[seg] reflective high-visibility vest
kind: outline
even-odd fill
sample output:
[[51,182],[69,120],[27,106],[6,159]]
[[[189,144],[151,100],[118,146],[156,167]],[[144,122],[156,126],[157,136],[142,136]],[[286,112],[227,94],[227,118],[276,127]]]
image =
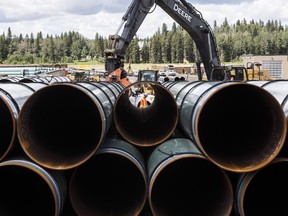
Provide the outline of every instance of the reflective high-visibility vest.
[[146,98],[144,96],[140,101],[140,108],[143,108],[148,106],[148,103]]

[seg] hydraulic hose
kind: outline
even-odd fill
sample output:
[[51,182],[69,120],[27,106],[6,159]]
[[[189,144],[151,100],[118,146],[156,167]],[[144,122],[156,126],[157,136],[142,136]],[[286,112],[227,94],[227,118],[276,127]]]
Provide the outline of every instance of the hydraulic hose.
[[[194,141],[207,158],[225,170],[236,172],[246,172],[256,170],[266,165],[276,157],[284,144],[287,128],[285,115],[282,108],[274,96],[264,89],[255,85],[242,82],[193,82],[189,83],[183,82],[178,82],[177,84],[170,86],[169,91],[177,93],[174,97],[179,108],[179,122],[185,134]],[[175,89],[181,89],[178,92]]]
[[147,164],[147,168],[149,183],[149,188],[148,199],[153,215],[186,215],[229,216],[233,206],[233,189],[229,178],[224,171],[210,161],[200,152],[196,146],[190,139],[177,138],[168,140],[156,147],[149,159]]
[[10,159],[0,163],[0,177],[1,181],[0,188],[1,192],[0,201],[0,215],[10,216],[17,215],[23,215],[60,216],[65,202],[67,191],[66,180],[62,173],[46,170],[31,161],[24,159]]
[[1,83],[0,86],[0,129],[1,133],[0,140],[0,161],[10,152],[18,141],[17,134],[17,122],[19,114],[24,102],[36,91],[41,88],[47,85],[39,83],[31,84],[25,84],[14,82],[11,83]]
[[73,168],[85,162],[94,154],[110,127],[112,120],[113,105],[110,98],[102,89],[91,83],[84,83],[53,83],[39,90],[29,97],[20,111],[18,125],[18,135],[21,146],[30,159],[47,168],[63,170]]
[[141,154],[136,147],[125,141],[117,138],[108,138],[103,143],[94,156],[88,161],[75,169],[71,178],[69,187],[71,203],[77,215],[139,215],[145,203],[147,195],[147,190],[145,162]]
[[[115,104],[114,111],[114,120],[115,126],[121,136],[126,140],[133,144],[144,147],[157,145],[166,140],[173,132],[177,124],[178,120],[178,113],[177,106],[173,97],[173,96],[166,88],[159,84],[152,82],[137,82],[127,87],[118,97]],[[131,87],[134,85],[150,85],[155,93],[155,97],[151,105],[147,107],[142,109],[132,104],[129,98],[131,95]]]

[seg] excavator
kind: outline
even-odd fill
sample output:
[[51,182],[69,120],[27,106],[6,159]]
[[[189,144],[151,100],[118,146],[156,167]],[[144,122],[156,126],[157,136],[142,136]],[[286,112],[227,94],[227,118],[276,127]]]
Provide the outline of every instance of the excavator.
[[[207,80],[228,80],[232,78],[236,78],[240,80],[248,79],[247,70],[243,67],[238,67],[236,68],[223,66],[220,61],[215,38],[212,32],[210,25],[203,18],[202,14],[190,3],[185,0],[132,0],[132,1],[126,12],[122,18],[122,21],[115,35],[109,35],[109,48],[105,50],[105,68],[108,74],[112,74],[107,81],[112,81],[114,73],[114,79],[121,83],[127,82],[127,73],[123,76],[124,71],[123,69],[125,53],[131,41],[147,15],[149,14],[152,7],[159,6],[181,26],[193,39],[200,54],[205,71]],[[200,65],[201,65],[200,59],[196,61],[198,79],[202,80],[203,76]],[[235,75],[230,75],[232,70]],[[118,70],[118,76],[114,72]],[[122,28],[121,36],[119,33]]]

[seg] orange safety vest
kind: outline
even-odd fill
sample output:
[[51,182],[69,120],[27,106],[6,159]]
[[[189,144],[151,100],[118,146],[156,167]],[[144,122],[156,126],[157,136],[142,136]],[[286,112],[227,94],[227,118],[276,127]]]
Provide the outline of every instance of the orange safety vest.
[[146,98],[144,96],[140,101],[140,108],[143,108],[148,106],[148,103]]

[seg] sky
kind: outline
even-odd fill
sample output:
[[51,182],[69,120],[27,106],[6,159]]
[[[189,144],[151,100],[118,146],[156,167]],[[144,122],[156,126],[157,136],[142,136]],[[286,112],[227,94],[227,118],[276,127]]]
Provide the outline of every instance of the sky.
[[[24,37],[27,33],[29,36],[32,32],[35,36],[40,30],[44,36],[48,35],[59,35],[66,32],[73,31],[78,32],[86,38],[93,39],[97,33],[105,37],[115,33],[120,25],[122,17],[130,5],[131,0],[51,0],[47,1],[39,0],[0,0],[0,33],[6,33],[9,26],[13,35],[18,36],[21,32]],[[261,20],[265,22],[269,20],[274,20],[281,21],[282,25],[288,25],[288,0],[221,0],[186,0],[202,13],[203,18],[213,27],[215,20],[220,26],[226,17],[230,25],[233,24],[238,20],[242,21],[245,18],[248,22],[252,20],[257,21]],[[170,30],[175,21],[157,5],[155,10],[147,16],[137,32],[137,37],[142,38],[152,36],[160,28],[165,22]]]

